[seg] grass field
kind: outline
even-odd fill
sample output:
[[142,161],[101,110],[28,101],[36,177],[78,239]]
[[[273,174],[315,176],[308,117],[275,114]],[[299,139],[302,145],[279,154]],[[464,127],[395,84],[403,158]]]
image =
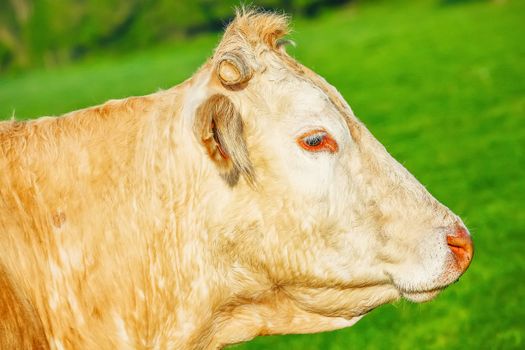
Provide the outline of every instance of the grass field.
[[[433,302],[419,305],[403,302],[378,308],[352,328],[324,334],[262,337],[234,349],[525,349],[525,1],[450,1],[373,1],[361,3],[323,14],[319,19],[295,21],[293,38],[299,45],[292,52],[300,60],[324,76],[342,92],[358,115],[385,146],[439,199],[464,218],[475,239],[476,253],[472,266],[459,283],[446,290]],[[100,103],[107,99],[147,93],[179,83],[196,69],[210,53],[218,37],[212,34],[192,41],[119,57],[101,57],[59,69],[33,71],[22,75],[0,77],[0,116],[11,117],[14,111],[19,119],[62,113],[74,109]]]

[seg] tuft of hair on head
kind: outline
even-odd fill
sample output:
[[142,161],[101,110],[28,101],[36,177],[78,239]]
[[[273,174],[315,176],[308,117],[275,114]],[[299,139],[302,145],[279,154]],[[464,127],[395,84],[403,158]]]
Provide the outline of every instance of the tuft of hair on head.
[[236,15],[233,21],[227,27],[225,36],[230,32],[236,32],[246,39],[250,44],[259,44],[261,41],[271,48],[278,49],[280,39],[289,34],[290,30],[289,24],[290,20],[286,14],[267,11],[251,7],[245,7],[243,6],[236,9]]
[[289,33],[289,18],[285,15],[257,9],[250,7],[241,7],[236,9],[236,16],[227,27],[221,41],[216,49],[212,60],[219,79],[223,86],[229,89],[234,90],[242,89],[251,78],[254,72],[258,69],[260,62],[258,62],[257,55],[262,51],[266,50],[281,51],[287,42],[282,38]]
[[216,54],[229,51],[236,48],[242,48],[246,50],[252,50],[263,45],[276,51],[282,43],[282,38],[290,33],[289,24],[289,17],[286,15],[262,10],[249,7],[241,7],[236,9],[236,15],[232,21],[228,24],[222,39],[216,50]]

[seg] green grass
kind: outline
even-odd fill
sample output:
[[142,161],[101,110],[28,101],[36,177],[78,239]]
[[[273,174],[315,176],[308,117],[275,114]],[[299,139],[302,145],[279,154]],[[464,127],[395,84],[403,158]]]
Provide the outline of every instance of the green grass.
[[[359,116],[397,159],[404,163],[433,194],[463,218],[473,233],[477,249],[472,266],[459,283],[446,290],[433,302],[419,305],[403,302],[378,308],[352,328],[323,334],[263,337],[234,349],[500,349],[525,348],[525,18],[525,3],[521,1],[431,1],[405,2],[370,1],[327,13],[314,20],[297,20],[293,37],[299,46],[291,51],[300,60],[324,76],[342,92]],[[105,57],[54,70],[39,70],[16,76],[0,77],[0,116],[10,117],[15,109],[18,119],[55,114],[102,102],[106,99],[147,93],[176,84],[192,74],[210,53],[218,37],[207,35],[189,43],[181,43],[123,57]]]

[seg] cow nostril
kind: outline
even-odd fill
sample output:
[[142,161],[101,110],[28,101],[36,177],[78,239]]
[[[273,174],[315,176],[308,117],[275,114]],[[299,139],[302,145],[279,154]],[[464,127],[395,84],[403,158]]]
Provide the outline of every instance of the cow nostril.
[[473,243],[469,233],[463,226],[458,225],[454,233],[454,234],[447,235],[447,243],[454,256],[459,268],[463,271],[467,269],[471,262],[474,250]]

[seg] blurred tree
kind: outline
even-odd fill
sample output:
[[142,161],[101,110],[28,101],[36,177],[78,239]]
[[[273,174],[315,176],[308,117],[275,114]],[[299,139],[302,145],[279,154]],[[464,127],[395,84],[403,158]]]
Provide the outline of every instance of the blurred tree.
[[9,0],[7,1],[0,1],[0,69],[11,65],[20,66],[24,66],[29,62],[27,42],[25,39],[26,35],[26,26],[32,12],[32,4],[30,0]]
[[[91,51],[103,49],[110,47],[114,50],[128,50],[149,45],[160,41],[189,36],[200,32],[220,30],[233,14],[233,8],[240,3],[239,0],[91,0],[0,0],[0,72],[9,69],[19,69],[37,65],[53,66],[80,57]],[[343,3],[349,0],[254,0],[254,5],[267,9],[280,9],[288,12],[311,16],[316,14],[323,6]]]

